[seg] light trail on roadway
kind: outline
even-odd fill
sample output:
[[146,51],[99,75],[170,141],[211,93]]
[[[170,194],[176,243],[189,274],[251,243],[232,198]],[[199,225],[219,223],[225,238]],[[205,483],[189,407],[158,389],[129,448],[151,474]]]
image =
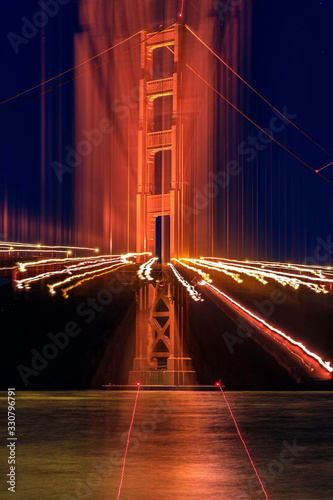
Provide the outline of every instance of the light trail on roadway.
[[286,273],[274,270],[268,270],[263,267],[251,266],[246,262],[242,262],[242,265],[238,264],[238,261],[231,261],[225,262],[220,260],[212,261],[202,258],[200,259],[180,259],[182,260],[207,269],[211,269],[231,276],[236,282],[241,283],[244,281],[240,276],[244,274],[255,279],[264,285],[268,284],[268,279],[271,279],[277,282],[283,286],[287,285],[296,290],[301,286],[305,286],[316,293],[330,293],[325,287],[325,284],[332,284],[333,280],[322,275],[318,276],[303,274]]
[[[287,341],[291,346],[295,346],[307,356],[318,362],[320,366],[324,368],[325,371],[331,374],[333,370],[328,361],[324,361],[320,356],[310,350],[302,343],[295,340],[284,332],[276,328],[264,320],[223,292],[213,285],[211,279],[210,282],[203,279],[198,285],[205,286],[212,290],[216,295],[221,297],[227,301],[231,307],[236,308],[246,314],[250,318],[254,319],[258,324],[263,326],[273,333]],[[182,260],[189,260],[187,259],[175,259],[179,264],[196,272],[201,275],[202,271],[194,266],[189,266]]]

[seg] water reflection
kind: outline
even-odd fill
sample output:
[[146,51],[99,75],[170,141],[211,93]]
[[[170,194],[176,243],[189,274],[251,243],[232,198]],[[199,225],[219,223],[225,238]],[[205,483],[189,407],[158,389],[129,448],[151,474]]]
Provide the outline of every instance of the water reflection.
[[[131,500],[156,499],[259,499],[264,497],[223,400],[219,392],[141,392],[139,398],[127,460],[121,498]],[[69,500],[90,498],[96,500],[117,499],[124,449],[136,392],[76,392],[20,393],[17,399],[17,498],[26,500],[55,499]],[[329,412],[333,410],[331,393],[240,393],[226,393],[245,439],[271,499],[308,500],[332,498],[333,486],[330,464],[333,457],[332,437],[333,432],[329,425]],[[3,499],[12,498],[2,483]],[[5,429],[5,418],[2,414],[2,422]],[[5,403],[3,392],[1,400]]]

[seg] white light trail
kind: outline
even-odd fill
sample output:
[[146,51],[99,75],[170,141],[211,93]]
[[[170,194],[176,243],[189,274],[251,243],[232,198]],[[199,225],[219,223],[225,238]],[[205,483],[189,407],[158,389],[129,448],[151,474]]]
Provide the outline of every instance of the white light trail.
[[[24,248],[18,249],[19,248],[7,249],[1,249],[0,247],[0,253],[15,253],[13,252],[20,253],[36,253],[36,250],[38,249],[34,249],[28,248],[29,249]],[[70,254],[71,252],[63,250],[56,250],[58,251],[52,250],[38,250],[39,253],[57,253]]]
[[[69,277],[64,280],[51,285],[49,284],[47,285],[49,289],[50,294],[53,295],[56,293],[54,288],[58,288],[60,286],[70,282],[74,280],[74,279],[83,278],[90,275],[95,274],[96,274],[96,270],[92,270],[94,271],[88,271],[82,274],[76,275]],[[121,262],[124,263],[128,264],[130,262],[126,262],[123,260],[119,260],[118,262],[114,264],[101,269],[99,271],[110,271]]]
[[[200,266],[216,270],[221,272],[225,272],[225,270],[236,271],[241,274],[253,277],[263,284],[267,284],[268,283],[267,279],[273,279],[283,286],[288,285],[297,290],[300,286],[304,286],[317,293],[330,293],[325,287],[325,283],[333,283],[333,279],[327,278],[321,273],[316,272],[316,276],[309,276],[305,274],[294,274],[292,272],[286,273],[274,270],[266,270],[264,266],[258,267],[250,266],[248,262],[247,262],[241,266],[237,265],[239,261],[220,261],[214,262],[203,258],[199,259],[190,259],[190,261]],[[286,268],[290,271],[293,268],[290,266]],[[303,273],[307,269],[302,269]],[[307,272],[313,272],[312,270]]]
[[204,301],[204,299],[202,298],[200,293],[196,290],[194,286],[189,284],[180,274],[174,266],[170,263],[167,264],[171,267],[171,268],[177,279],[188,291],[191,297],[194,301]]
[[18,263],[18,271],[25,272],[27,267],[34,267],[51,265],[55,264],[59,264],[67,262],[81,262],[96,261],[102,259],[108,259],[112,257],[121,257],[120,253],[119,255],[106,255],[95,257],[97,256],[89,257],[76,257],[78,258],[71,257],[60,259],[53,258],[51,259],[45,259],[37,261],[33,261]]
[[174,262],[178,262],[181,265],[187,268],[196,272],[206,281],[210,283],[213,281],[210,278],[209,274],[206,273],[201,270],[194,267],[190,266],[184,262],[182,261],[186,260],[190,260],[188,259],[174,259],[176,258],[172,259]]
[[154,263],[154,262],[158,260],[158,257],[156,257],[149,259],[149,260],[141,265],[138,271],[138,277],[142,280],[154,281],[151,275],[152,267]]
[[54,252],[56,252],[56,249],[67,250],[86,250],[90,251],[99,252],[99,248],[83,247],[70,246],[60,245],[43,245],[38,243],[36,244],[31,243],[15,242],[0,241],[0,247],[12,247],[11,249],[16,251],[16,247],[22,247],[39,249],[54,249]]
[[86,264],[85,262],[79,263],[75,265],[69,266],[64,269],[55,271],[51,271],[44,273],[39,274],[33,277],[30,277],[15,281],[18,289],[23,289],[23,287],[30,290],[30,283],[32,283],[59,275],[64,274],[70,274],[86,269],[90,269],[98,267],[102,265],[111,263],[120,262],[124,262],[120,257],[116,257],[108,260],[102,259],[96,263],[96,261]]
[[259,266],[266,269],[272,268],[276,268],[289,270],[292,269],[302,272],[306,272],[314,275],[319,277],[323,277],[323,272],[330,275],[333,273],[333,269],[329,266],[325,266],[304,264],[294,264],[292,263],[264,261],[238,260],[224,258],[218,257],[200,257],[200,259],[205,260],[210,260],[224,262],[232,264],[240,264],[242,265],[247,264],[250,266]]
[[301,342],[298,342],[280,330],[274,327],[258,316],[249,310],[244,307],[229,296],[224,293],[217,288],[213,285],[203,280],[203,281],[198,284],[207,286],[214,290],[217,293],[225,298],[244,312],[253,318],[260,323],[266,326],[270,330],[278,335],[282,337],[292,344],[298,347],[305,353],[309,356],[316,360],[321,366],[329,372],[332,373],[333,369],[328,361],[323,361],[321,357],[307,349]]

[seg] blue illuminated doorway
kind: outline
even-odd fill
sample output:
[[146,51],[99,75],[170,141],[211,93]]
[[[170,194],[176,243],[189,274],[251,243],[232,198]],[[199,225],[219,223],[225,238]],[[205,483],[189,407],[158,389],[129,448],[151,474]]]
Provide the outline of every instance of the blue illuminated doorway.
[[156,217],[156,223],[155,254],[158,258],[158,262],[162,264],[162,258],[164,263],[170,262],[170,218],[169,214],[164,216],[160,216]]

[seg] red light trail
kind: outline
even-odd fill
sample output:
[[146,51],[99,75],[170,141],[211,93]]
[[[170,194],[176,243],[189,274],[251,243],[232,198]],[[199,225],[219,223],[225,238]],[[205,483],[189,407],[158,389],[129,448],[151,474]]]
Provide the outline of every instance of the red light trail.
[[234,416],[231,408],[228,402],[224,392],[220,383],[218,381],[215,385],[219,388],[222,394],[228,408],[230,414],[232,418],[238,434],[247,454],[253,468],[258,479],[266,499],[269,500],[266,492],[262,482],[255,466],[248,449],[239,429],[237,422]]
[[137,403],[139,394],[140,386],[140,382],[137,382],[136,384],[138,388],[135,401],[133,410],[132,417],[128,433],[125,451],[121,476],[118,493],[117,498],[117,500],[119,500],[120,497],[123,480],[126,462],[127,455],[129,444],[131,432],[134,420]]
[[333,164],[333,162],[330,163],[324,166],[319,169],[318,169],[314,172],[318,173],[322,170]]
[[217,288],[213,285],[204,281],[198,284],[207,286],[217,293],[219,295],[224,297],[228,301],[254,319],[258,322],[266,327],[271,331],[288,341],[291,344],[301,349],[306,355],[315,360],[324,368],[327,372],[332,373],[333,369],[328,361],[323,361],[321,357],[307,349],[301,342],[298,342],[291,338],[291,337],[280,330],[274,327],[258,316],[249,310],[244,307],[229,296],[224,293]]
[[178,15],[179,18],[182,18],[183,16],[183,10],[184,4],[184,0],[182,0],[181,7],[181,9]]
[[[305,354],[311,359],[311,358],[318,362],[324,369],[324,370],[330,374],[333,372],[333,368],[330,366],[330,362],[324,360],[319,356],[308,349],[300,342],[296,341],[290,336],[278,329],[274,327],[258,316],[240,304],[229,296],[211,284],[213,280],[210,280],[210,283],[204,279],[197,284],[207,286],[219,296],[224,298],[232,308],[237,308],[248,316],[248,320],[252,318],[261,325],[267,328],[269,331],[278,336],[297,348]],[[181,265],[202,275],[202,271],[192,266],[187,265],[182,261],[187,260],[193,261],[189,259],[179,259],[181,260],[174,259]],[[295,356],[300,357],[299,354],[293,352],[286,346],[288,350],[292,352]],[[304,359],[302,357],[301,359],[303,363],[308,366]]]

